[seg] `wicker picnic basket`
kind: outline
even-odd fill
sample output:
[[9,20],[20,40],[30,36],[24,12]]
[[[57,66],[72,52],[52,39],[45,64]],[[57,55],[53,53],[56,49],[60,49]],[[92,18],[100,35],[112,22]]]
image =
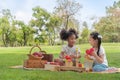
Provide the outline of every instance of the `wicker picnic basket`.
[[39,57],[35,56],[32,54],[32,50],[36,47],[39,48],[39,52],[43,53],[41,54],[46,54],[46,52],[41,50],[40,46],[36,45],[37,46],[34,46],[31,48],[29,53],[28,56],[30,60],[40,60],[45,56]]
[[43,53],[47,53],[44,51],[43,52],[39,46],[33,46],[30,50],[29,54],[28,55],[28,59],[24,61],[24,65],[22,65],[26,68],[44,68],[44,66],[46,62],[46,60],[42,60],[43,56],[41,57],[34,56],[32,53],[32,50],[35,48],[39,48],[39,52]]
[[[40,50],[42,49],[38,46],[33,46],[30,51],[29,53],[31,54],[29,54],[28,55],[30,60],[47,60],[48,62],[52,62],[53,60],[53,54],[47,54],[46,51]],[[42,57],[38,57],[33,55],[31,53],[33,49],[33,48],[37,47],[38,47],[40,51],[38,52],[42,53],[43,56]]]
[[24,61],[24,68],[44,68],[45,66],[45,62],[47,61],[41,60],[42,61],[38,60],[28,60],[30,59]]

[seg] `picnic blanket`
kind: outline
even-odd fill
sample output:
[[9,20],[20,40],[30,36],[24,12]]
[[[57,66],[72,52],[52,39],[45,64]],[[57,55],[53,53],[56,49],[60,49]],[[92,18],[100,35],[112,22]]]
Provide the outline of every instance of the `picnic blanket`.
[[[107,73],[120,73],[120,68],[110,67],[108,70],[99,72],[87,72],[90,73],[98,73],[102,74]],[[32,70],[46,70],[43,68],[26,68],[22,66],[24,65],[18,65],[16,66],[10,66],[10,68],[15,69],[19,69]]]

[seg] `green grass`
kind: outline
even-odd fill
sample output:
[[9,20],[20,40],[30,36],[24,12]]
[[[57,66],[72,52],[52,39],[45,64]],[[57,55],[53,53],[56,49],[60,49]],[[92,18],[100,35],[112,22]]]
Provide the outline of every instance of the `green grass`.
[[[23,61],[28,58],[27,57],[26,54],[28,54],[31,47],[14,47],[2,48],[1,46],[0,51],[0,80],[68,80],[66,79],[71,80],[120,80],[120,73],[110,74],[101,74],[85,73],[80,73],[68,71],[66,72],[54,72],[38,70],[31,70],[17,69],[13,69],[9,68],[10,66],[19,65],[23,64]],[[103,45],[106,51],[107,56],[109,64],[109,66],[120,67],[120,43],[104,43]],[[60,53],[61,47],[62,46],[41,46],[41,48],[49,53],[53,53],[55,57],[56,58],[57,58],[59,53]],[[82,56],[84,55],[85,50],[91,46],[88,44],[80,44],[82,45],[77,45],[80,47]],[[81,58],[81,62],[85,61],[84,60],[83,57]],[[32,52],[33,52],[39,49],[34,49]]]

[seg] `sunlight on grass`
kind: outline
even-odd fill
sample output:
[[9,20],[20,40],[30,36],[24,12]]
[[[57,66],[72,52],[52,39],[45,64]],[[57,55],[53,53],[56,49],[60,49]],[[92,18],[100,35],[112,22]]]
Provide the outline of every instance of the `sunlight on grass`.
[[[0,80],[31,80],[67,80],[65,79],[74,80],[86,80],[90,79],[95,80],[107,80],[109,77],[112,80],[119,80],[120,78],[120,74],[89,74],[89,76],[88,77],[88,73],[82,73],[82,74],[75,72],[68,71],[66,72],[57,72],[43,71],[29,70],[31,71],[20,69],[11,69],[8,67],[16,65],[22,65],[24,60],[28,59],[26,54],[28,54],[31,48],[32,47],[10,47],[6,48],[2,47],[0,49]],[[107,56],[109,64],[109,66],[120,67],[120,62],[119,64],[120,56],[120,44],[110,43],[104,43],[103,45],[106,51]],[[60,53],[61,49],[62,46],[41,46],[42,50],[44,50],[48,53],[52,53],[54,54],[54,58],[58,58],[58,54]],[[84,54],[86,49],[91,47],[90,46],[89,44],[80,44],[82,45],[77,45],[81,50],[81,51],[82,58],[80,60],[83,64],[84,60]],[[36,48],[31,52],[38,51],[40,50],[37,48]],[[102,77],[99,77],[100,76]]]

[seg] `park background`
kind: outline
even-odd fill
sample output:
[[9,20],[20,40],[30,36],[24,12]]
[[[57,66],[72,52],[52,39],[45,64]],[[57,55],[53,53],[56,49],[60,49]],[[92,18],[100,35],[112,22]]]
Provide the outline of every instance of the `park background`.
[[[120,67],[120,57],[119,59],[120,53],[120,0],[106,0],[102,1],[98,0],[43,0],[20,0],[22,1],[14,0],[0,0],[0,53],[0,79],[3,80],[12,80],[14,79],[17,80],[62,80],[60,79],[67,80],[65,79],[74,80],[72,79],[79,80],[79,79],[86,80],[90,79],[95,80],[119,80],[120,78],[120,74],[92,74],[84,73],[82,74],[74,72],[60,72],[38,71],[28,71],[20,69],[11,69],[9,68],[10,66],[19,65],[23,64],[23,60],[27,59],[26,53],[27,54],[28,54],[30,49],[33,45],[39,44],[41,48],[49,53],[53,53],[55,57],[56,58],[57,58],[59,53],[60,53],[62,45],[66,44],[66,42],[61,41],[60,38],[59,34],[61,30],[61,29],[65,28],[66,29],[73,28],[77,30],[79,34],[79,37],[76,44],[81,49],[81,53],[83,57],[86,49],[91,47],[88,43],[88,37],[90,32],[94,31],[98,31],[103,37],[102,41],[104,42],[102,44],[105,48],[109,64],[109,66]],[[83,62],[84,60],[82,57],[81,61]]]

